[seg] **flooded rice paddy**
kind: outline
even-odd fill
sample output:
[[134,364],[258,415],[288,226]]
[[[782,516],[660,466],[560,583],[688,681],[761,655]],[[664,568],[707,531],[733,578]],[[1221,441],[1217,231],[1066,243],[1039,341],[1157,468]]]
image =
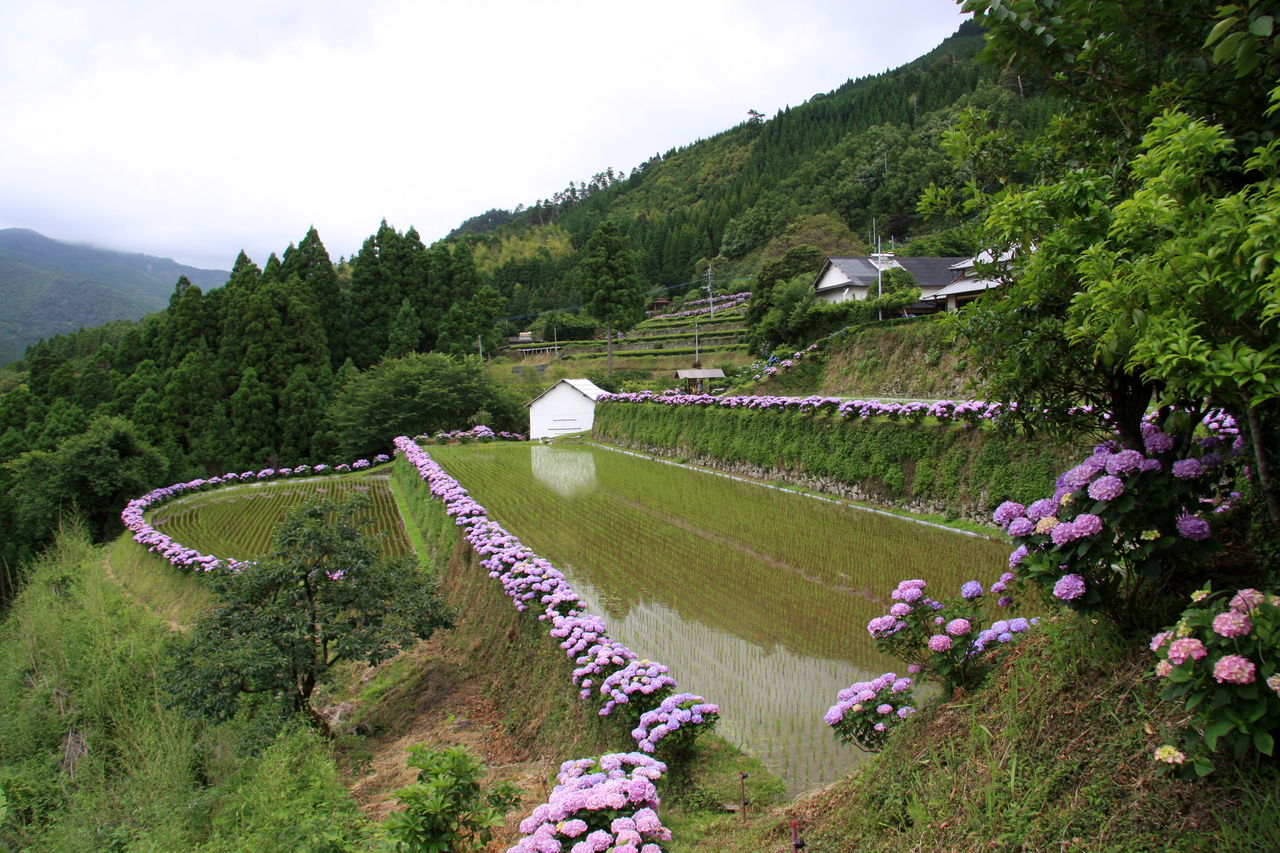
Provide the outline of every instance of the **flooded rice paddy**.
[[994,581],[1007,562],[1007,545],[815,498],[585,445],[488,444],[429,448],[429,452],[487,508],[488,515],[561,568],[591,611],[605,617],[611,635],[644,657],[667,664],[681,688],[721,705],[720,734],[761,761],[796,793],[836,779],[865,757],[857,748],[838,743],[822,717],[842,687],[902,667],[874,650],[864,625],[884,612],[890,592],[902,578],[923,577],[938,597],[954,595],[965,580]]

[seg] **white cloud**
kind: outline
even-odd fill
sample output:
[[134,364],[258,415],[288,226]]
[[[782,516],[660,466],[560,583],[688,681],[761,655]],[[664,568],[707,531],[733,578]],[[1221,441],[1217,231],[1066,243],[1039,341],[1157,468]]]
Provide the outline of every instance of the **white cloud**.
[[241,247],[261,263],[315,225],[333,256],[352,254],[383,217],[402,229],[413,223],[428,242],[485,209],[530,203],[608,166],[627,170],[651,155],[718,132],[742,120],[750,107],[770,114],[844,82],[909,61],[955,30],[962,18],[949,0],[904,0],[891,6],[799,0],[785,6],[763,0],[655,0],[644,5],[558,0],[551,2],[252,2],[229,0],[190,11],[180,3],[33,2],[0,11],[0,88],[6,99],[6,132],[0,140],[0,221],[34,228],[50,236],[166,255],[199,265],[228,267]]

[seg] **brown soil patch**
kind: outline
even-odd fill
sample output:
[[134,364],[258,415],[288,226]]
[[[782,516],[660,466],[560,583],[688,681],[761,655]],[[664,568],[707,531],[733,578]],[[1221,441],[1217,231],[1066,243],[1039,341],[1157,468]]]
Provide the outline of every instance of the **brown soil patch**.
[[[372,819],[381,820],[399,807],[393,792],[416,781],[417,771],[406,764],[408,747],[419,744],[436,747],[464,745],[484,763],[489,771],[483,783],[486,788],[498,781],[512,781],[527,792],[523,803],[508,815],[505,829],[487,849],[503,851],[516,839],[518,822],[549,794],[548,782],[558,767],[558,759],[528,754],[504,729],[500,704],[484,696],[481,686],[466,674],[465,659],[450,644],[451,637],[439,635],[400,655],[411,657],[418,677],[406,679],[406,686],[389,691],[365,718],[372,721],[377,731],[363,742],[369,752],[347,762],[343,772],[348,786],[362,811]],[[360,681],[367,684],[377,674],[379,667],[370,667],[361,674]],[[354,707],[346,702],[345,718]]]

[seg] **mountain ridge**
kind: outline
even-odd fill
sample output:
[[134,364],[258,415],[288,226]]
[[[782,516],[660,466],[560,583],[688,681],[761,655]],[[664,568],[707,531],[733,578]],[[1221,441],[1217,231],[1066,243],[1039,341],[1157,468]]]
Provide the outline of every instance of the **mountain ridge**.
[[0,228],[0,301],[5,307],[0,319],[0,364],[20,358],[25,348],[43,338],[120,319],[138,319],[165,306],[177,280],[183,276],[204,290],[224,284],[229,272],[188,267],[169,258],[113,250],[53,239],[27,227]]

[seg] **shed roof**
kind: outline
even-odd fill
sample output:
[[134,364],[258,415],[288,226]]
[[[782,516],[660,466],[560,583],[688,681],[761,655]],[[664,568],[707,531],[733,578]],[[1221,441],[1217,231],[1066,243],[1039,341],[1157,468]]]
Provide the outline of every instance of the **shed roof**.
[[698,379],[721,378],[725,377],[724,371],[719,368],[714,368],[710,369],[692,369],[678,370],[676,376],[680,379]]
[[607,392],[587,379],[562,379],[551,386],[528,403],[526,407],[530,406],[562,384],[566,384],[585,396],[593,402]]
[[933,294],[923,297],[921,301],[944,300],[948,296],[980,292],[1002,286],[1002,281],[995,279],[985,279],[961,278]]

